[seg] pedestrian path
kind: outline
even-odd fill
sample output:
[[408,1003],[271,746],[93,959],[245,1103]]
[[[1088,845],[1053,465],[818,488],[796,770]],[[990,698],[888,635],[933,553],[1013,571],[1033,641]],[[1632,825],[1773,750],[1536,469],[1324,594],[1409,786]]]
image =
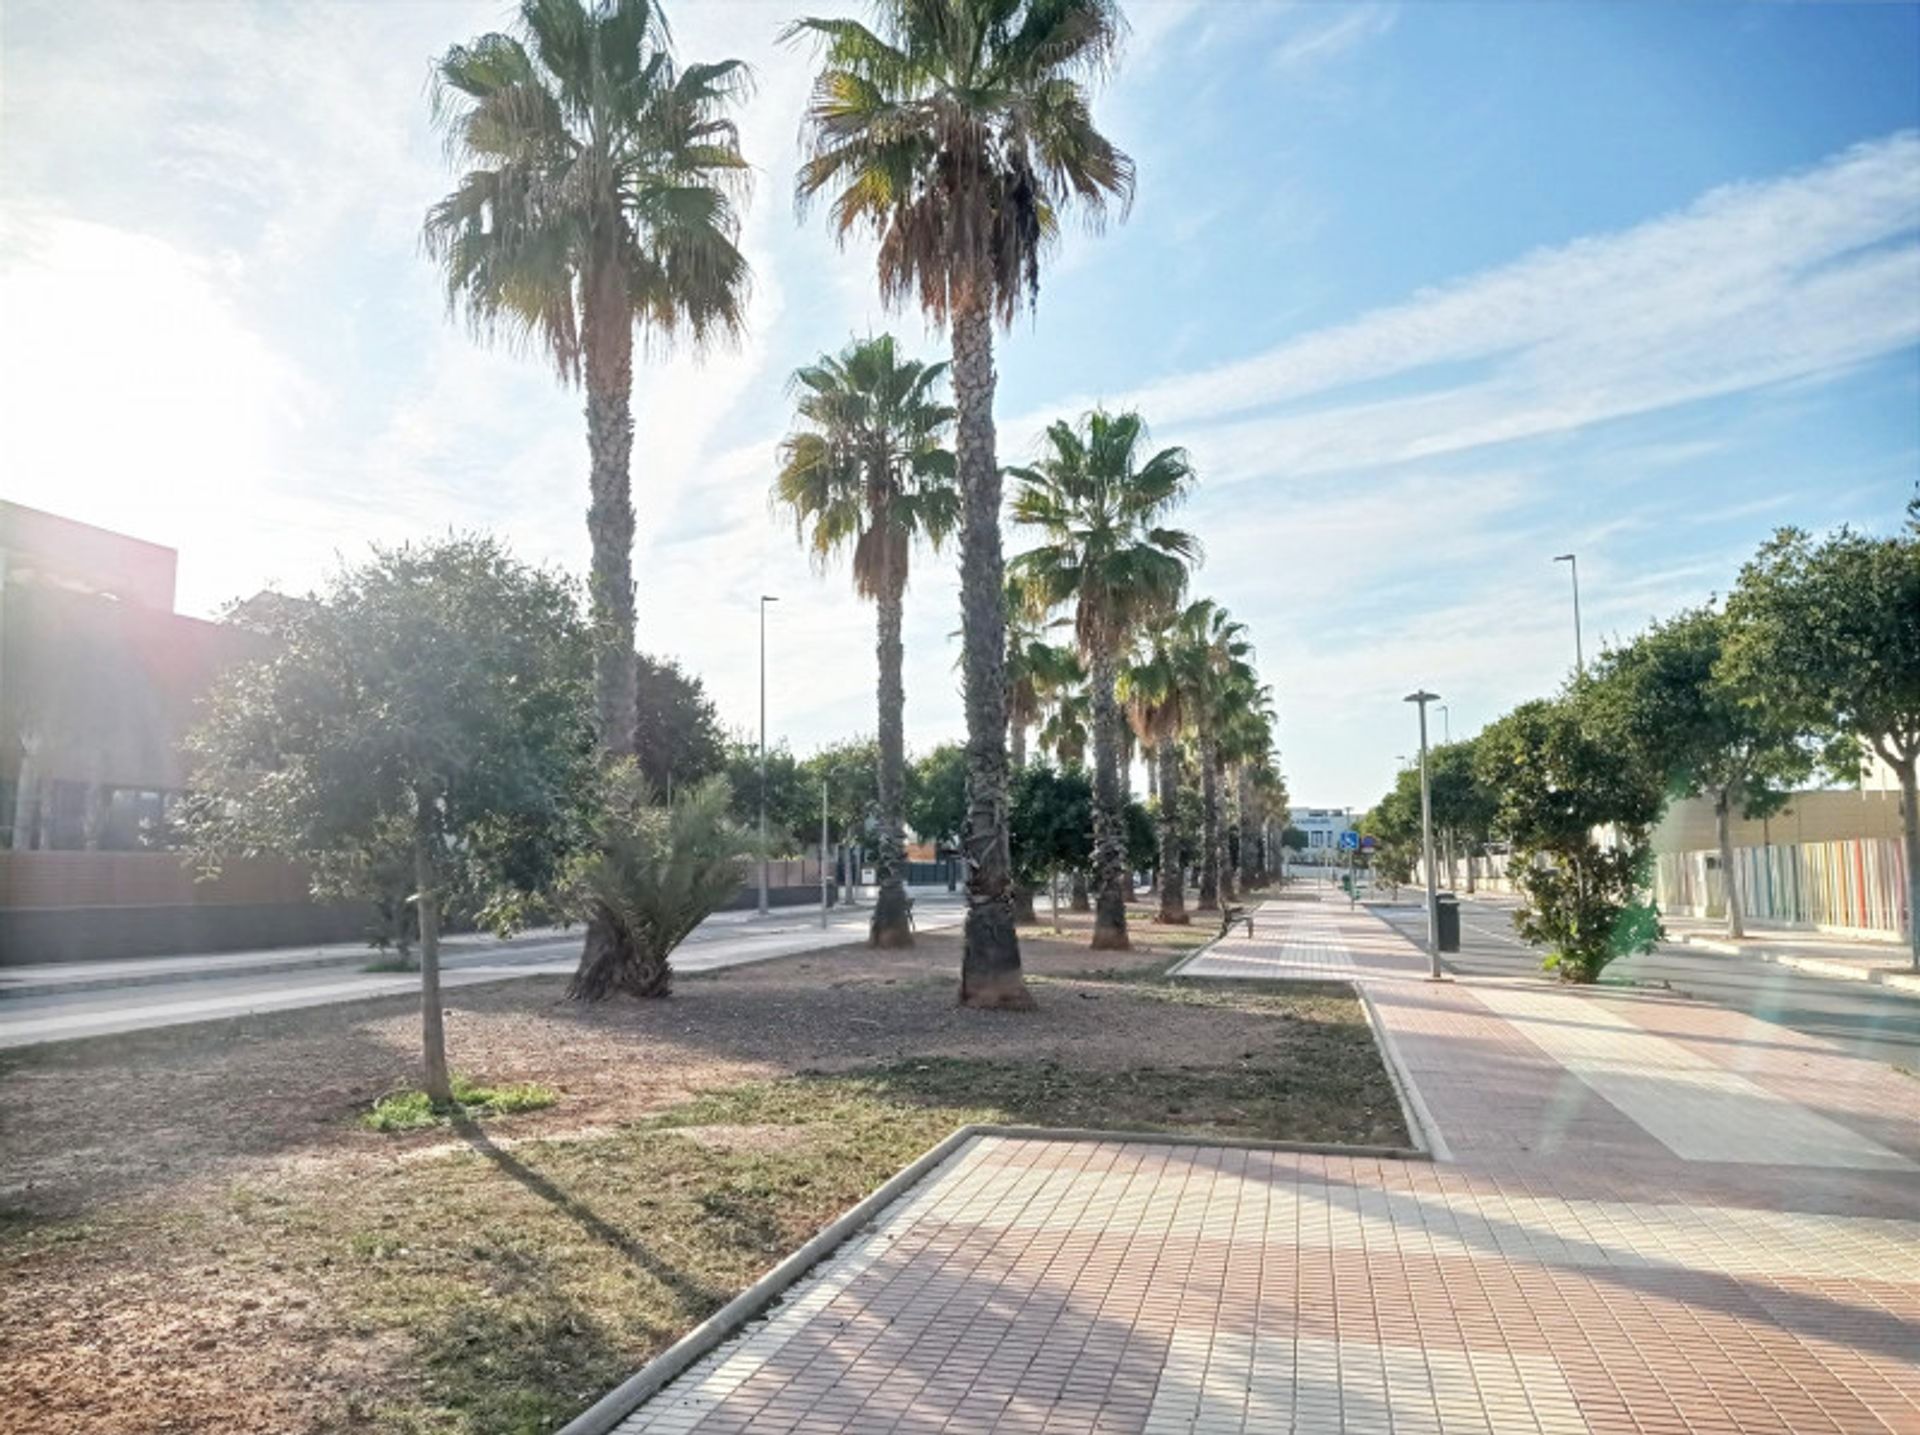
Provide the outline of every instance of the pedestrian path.
[[1278,1435],[1282,1432],[1792,1432],[1920,1432],[1920,1119],[1914,1078],[1744,1014],[1663,994],[1565,989],[1539,980],[1423,980],[1425,955],[1372,916],[1340,904],[1271,904],[1256,915],[1254,938],[1225,939],[1182,970],[1190,978],[1319,980],[1335,974],[1359,983],[1449,1159],[1427,1163],[1167,1142],[975,1136],[798,1285],[764,1319],[713,1351],[625,1419],[621,1432],[1128,1432],[1132,1435]]
[[1868,982],[1910,995],[1920,995],[1920,974],[1913,970],[1910,950],[1903,941],[1761,928],[1751,929],[1743,938],[1728,938],[1722,922],[1670,916],[1662,918],[1669,938],[1692,949],[1764,961],[1831,978]]

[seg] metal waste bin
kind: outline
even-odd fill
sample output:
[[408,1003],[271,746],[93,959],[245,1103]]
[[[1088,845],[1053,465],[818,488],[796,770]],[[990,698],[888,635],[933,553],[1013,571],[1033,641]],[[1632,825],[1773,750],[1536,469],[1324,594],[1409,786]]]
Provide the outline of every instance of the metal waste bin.
[[1460,949],[1460,910],[1457,896],[1451,892],[1436,894],[1435,933],[1437,951],[1457,954]]

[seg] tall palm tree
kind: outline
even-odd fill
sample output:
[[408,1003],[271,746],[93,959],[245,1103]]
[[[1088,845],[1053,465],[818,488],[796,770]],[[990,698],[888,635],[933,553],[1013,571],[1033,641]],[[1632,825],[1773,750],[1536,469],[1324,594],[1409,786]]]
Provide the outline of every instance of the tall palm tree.
[[1120,676],[1118,692],[1140,742],[1151,750],[1150,768],[1158,804],[1158,868],[1160,904],[1157,921],[1182,925],[1190,923],[1184,900],[1184,876],[1178,820],[1180,785],[1180,741],[1188,729],[1193,706],[1182,680],[1175,648],[1180,629],[1177,614],[1146,635],[1142,649]]
[[1011,567],[1039,604],[1072,604],[1076,642],[1087,669],[1094,753],[1093,854],[1096,900],[1091,946],[1096,949],[1128,949],[1126,907],[1130,883],[1119,767],[1123,744],[1116,688],[1121,660],[1138,633],[1177,609],[1200,546],[1192,534],[1164,526],[1165,518],[1188,496],[1196,478],[1185,450],[1167,447],[1141,460],[1147,429],[1139,414],[1093,411],[1079,428],[1060,420],[1047,429],[1048,452],[1035,465],[1007,470],[1021,485],[1014,504],[1015,520],[1039,530],[1044,542],[1015,559]]
[[805,120],[806,157],[796,183],[802,203],[828,190],[838,235],[862,228],[877,235],[879,288],[888,302],[916,301],[929,317],[948,326],[952,343],[957,470],[964,508],[961,573],[968,750],[968,897],[960,999],[976,1006],[1028,1006],[1011,906],[1000,473],[994,433],[993,324],[1037,296],[1040,260],[1067,205],[1078,203],[1097,221],[1113,201],[1124,207],[1132,193],[1133,163],[1093,125],[1087,87],[1114,58],[1123,23],[1115,0],[874,0],[874,26],[847,19],[802,19],[787,34],[818,39],[825,53]]
[[870,945],[905,948],[914,944],[904,877],[904,779],[902,610],[914,538],[925,537],[936,549],[952,531],[959,515],[952,456],[939,442],[954,413],[937,395],[947,366],[902,359],[891,335],[852,343],[845,351],[795,371],[793,382],[800,427],[783,442],[775,494],[794,514],[797,530],[822,561],[844,548],[851,550],[855,590],[876,603],[878,675],[878,892],[870,926]]
[[1238,826],[1237,885],[1242,895],[1255,884],[1258,816],[1255,788],[1255,771],[1269,759],[1274,718],[1271,689],[1257,684],[1249,688],[1235,688],[1233,707],[1224,715],[1219,754],[1234,776],[1234,808]]
[[1223,839],[1220,791],[1220,733],[1245,689],[1258,686],[1248,659],[1252,651],[1244,626],[1213,600],[1203,599],[1190,604],[1180,615],[1174,649],[1175,668],[1192,708],[1192,724],[1202,796],[1203,831],[1197,911],[1216,911],[1220,906]]
[[[493,33],[448,50],[435,65],[433,113],[463,174],[454,190],[427,212],[423,242],[444,270],[450,307],[464,312],[479,337],[543,349],[564,383],[585,385],[589,466],[590,599],[594,633],[595,707],[600,747],[613,757],[633,754],[636,722],[635,604],[631,560],[635,523],[630,477],[633,332],[705,341],[739,331],[749,270],[738,246],[738,207],[748,171],[729,111],[748,81],[739,61],[679,65],[662,14],[653,0],[521,0],[516,34]],[[660,996],[668,984],[664,962],[645,959],[609,908],[593,916],[571,995],[595,1000],[616,991]]]
[[[1049,699],[1056,690],[1081,682],[1079,667],[1070,648],[1047,641],[1046,634],[1067,621],[1036,614],[1020,582],[1010,577],[1006,586],[1008,728],[1010,761],[1016,773],[1026,765],[1028,731],[1043,719]],[[1010,890],[1017,924],[1032,924],[1038,921],[1034,908],[1034,891],[1016,878]]]

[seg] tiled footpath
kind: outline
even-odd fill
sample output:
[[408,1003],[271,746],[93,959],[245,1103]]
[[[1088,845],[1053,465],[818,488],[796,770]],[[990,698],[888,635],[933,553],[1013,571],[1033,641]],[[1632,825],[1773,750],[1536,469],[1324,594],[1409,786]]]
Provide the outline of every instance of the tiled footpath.
[[1145,1432],[1150,1435],[1254,1435],[1258,1432],[1920,1432],[1920,1089],[1911,1078],[1747,1016],[1663,996],[1570,991],[1538,982],[1425,982],[1423,955],[1368,914],[1333,904],[1280,902],[1257,914],[1254,937],[1219,943],[1184,975],[1360,980],[1450,1159],[1432,1164],[1167,1144],[978,1137],[808,1276],[771,1313],[691,1368],[619,1427],[625,1432]]

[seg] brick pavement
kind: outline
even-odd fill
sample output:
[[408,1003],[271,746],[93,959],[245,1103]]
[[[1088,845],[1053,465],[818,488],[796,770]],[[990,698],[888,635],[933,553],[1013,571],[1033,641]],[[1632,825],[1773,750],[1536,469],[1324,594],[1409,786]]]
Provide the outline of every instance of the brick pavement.
[[1134,1435],[1294,1432],[1920,1432],[1920,1131],[1913,1079],[1736,1012],[1653,994],[1571,991],[1534,982],[1419,982],[1423,955],[1371,917],[1336,904],[1269,904],[1252,939],[1222,941],[1188,973],[1362,980],[1452,1159],[1427,1163],[1158,1143],[976,1137],[793,1289],[771,1314],[704,1358],[619,1426],[623,1432],[1129,1432]]

